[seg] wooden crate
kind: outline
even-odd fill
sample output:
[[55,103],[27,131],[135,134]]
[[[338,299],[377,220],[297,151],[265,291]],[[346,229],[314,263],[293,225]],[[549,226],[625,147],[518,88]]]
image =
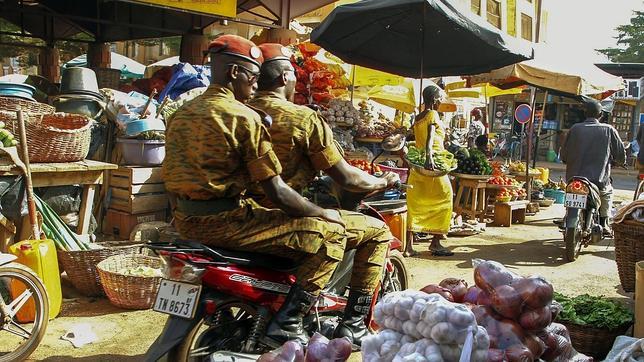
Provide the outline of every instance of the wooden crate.
[[112,236],[125,239],[129,239],[130,234],[136,225],[146,222],[159,221],[165,221],[166,217],[166,209],[158,211],[138,214],[131,214],[110,208],[107,211],[103,225],[103,233]]
[[109,182],[111,186],[122,188],[130,188],[134,185],[151,184],[162,184],[163,180],[161,174],[161,167],[147,167],[125,166],[111,171],[110,180]]
[[[126,212],[130,214],[138,214],[162,210],[166,209],[168,205],[168,196],[164,193],[155,193],[153,194],[141,194],[131,195],[126,198],[116,198],[113,194],[110,200],[109,207],[113,209]],[[112,192],[116,189],[112,188]]]
[[110,200],[109,207],[113,209],[125,212],[129,214],[138,214],[158,211],[167,209],[168,203],[168,198],[165,192],[164,184],[161,175],[161,167],[133,167],[127,166],[111,172],[110,179]]

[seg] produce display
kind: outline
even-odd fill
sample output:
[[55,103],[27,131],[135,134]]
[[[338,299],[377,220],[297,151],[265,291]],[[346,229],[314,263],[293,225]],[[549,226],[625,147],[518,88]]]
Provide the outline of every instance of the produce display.
[[633,313],[628,309],[622,305],[609,299],[602,297],[591,296],[587,294],[581,295],[574,297],[568,297],[558,293],[554,293],[554,299],[562,305],[562,310],[557,319],[558,321],[567,322],[579,325],[613,330],[624,326],[633,323]]
[[[443,150],[432,153],[435,169],[439,171],[445,171],[449,172],[455,169],[457,165],[457,161],[453,154],[446,150]],[[420,149],[413,146],[409,146],[409,150],[407,155],[407,159],[412,163],[418,166],[424,167],[426,159],[426,154],[424,149]]]
[[12,147],[17,145],[17,141],[14,136],[9,130],[5,129],[5,125],[6,126],[4,122],[0,121],[0,146],[5,147]]
[[544,278],[537,276],[521,277],[511,272],[500,263],[475,259],[473,263],[475,267],[474,276],[476,285],[468,288],[463,302],[472,304],[472,310],[476,317],[478,324],[486,329],[491,343],[487,361],[536,361],[540,358],[546,361],[569,361],[573,359],[580,361],[591,361],[591,359],[577,353],[572,347],[568,339],[553,332],[565,327],[552,323],[561,310],[561,306],[553,299],[554,289]]
[[[386,294],[378,303],[374,311],[374,320],[384,330],[363,340],[362,351],[364,361],[459,361],[464,350],[471,353],[467,361],[486,361],[489,339],[486,331],[477,325],[474,314],[465,305],[451,302],[437,293],[430,294],[420,291],[408,290]],[[455,287],[451,281],[447,285]],[[446,292],[451,294],[446,287]]]
[[381,113],[374,115],[373,107],[372,107],[365,101],[359,102],[360,110],[360,122],[358,122],[356,130],[356,137],[361,138],[384,138],[395,131],[395,125]]
[[372,174],[380,172],[382,172],[380,167],[379,166],[374,164],[372,168],[371,162],[365,160],[361,160],[353,159],[347,161],[349,164],[366,172]]
[[454,155],[458,161],[458,166],[455,171],[456,173],[476,175],[491,175],[492,169],[484,153],[476,149],[469,150],[464,148],[462,148]]
[[[509,169],[511,173],[520,174],[525,174],[526,170],[526,166],[527,167],[525,162],[511,162],[509,166]],[[530,174],[539,174],[542,172],[537,169],[533,168],[530,168],[529,171]]]
[[297,341],[289,341],[277,349],[266,353],[259,357],[258,362],[342,362],[347,360],[351,354],[352,350],[352,344],[347,338],[338,338],[330,340],[316,332],[311,338],[308,345],[305,350]]
[[343,127],[350,127],[359,122],[361,115],[359,111],[354,107],[350,100],[331,99],[328,104],[328,108],[321,111],[322,116],[330,123],[333,125]]
[[511,190],[510,190],[503,188],[498,191],[496,195],[495,200],[498,202],[507,202],[511,201],[513,195],[512,194]]
[[497,185],[502,186],[520,186],[521,183],[515,180],[514,178],[501,176],[492,176],[488,181],[489,184]]
[[314,58],[320,48],[310,43],[303,43],[293,47],[293,55],[291,61],[295,70],[296,78],[296,90],[294,102],[297,104],[306,104],[310,103],[325,104],[340,94],[346,93],[346,89],[350,84],[346,79],[344,70],[338,64],[326,64],[321,62]]
[[499,161],[493,161],[489,163],[492,169],[492,175],[495,176],[502,176],[506,174],[508,169],[507,165]]
[[557,182],[555,182],[549,179],[547,183],[543,186],[545,190],[546,189],[565,190],[566,188],[566,183],[564,182],[562,177],[559,178],[561,179]]
[[139,266],[135,267],[128,267],[120,269],[117,273],[128,276],[149,277],[159,277],[163,276],[161,269],[154,268],[146,266]]

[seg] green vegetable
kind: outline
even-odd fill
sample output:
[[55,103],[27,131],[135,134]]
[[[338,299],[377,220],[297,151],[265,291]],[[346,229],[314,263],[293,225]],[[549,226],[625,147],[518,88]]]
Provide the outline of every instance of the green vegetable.
[[43,219],[42,228],[47,238],[52,239],[59,250],[73,251],[82,250],[88,250],[90,247],[79,239],[50,207],[41,199],[36,195],[34,195],[35,202],[37,210],[41,214]]
[[[437,151],[432,154],[434,163],[436,169],[440,171],[452,171],[457,165],[457,161],[451,152],[444,150],[440,150],[442,151]],[[418,149],[414,146],[409,146],[409,150],[407,155],[407,159],[412,163],[418,166],[424,166],[426,158],[425,150]]]
[[602,296],[598,297],[585,294],[574,297],[568,297],[556,292],[554,292],[554,299],[562,305],[563,309],[557,318],[558,321],[569,322],[580,325],[612,330],[633,322],[633,313],[628,309],[622,305]]

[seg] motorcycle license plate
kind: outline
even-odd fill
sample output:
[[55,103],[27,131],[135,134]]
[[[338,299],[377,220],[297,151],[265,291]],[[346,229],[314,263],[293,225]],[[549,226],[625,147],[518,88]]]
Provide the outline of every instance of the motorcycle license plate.
[[153,310],[164,313],[184,318],[193,318],[202,287],[198,285],[162,279],[158,291]]
[[587,195],[583,195],[567,193],[566,192],[564,206],[567,207],[573,208],[584,209],[586,208],[587,200]]

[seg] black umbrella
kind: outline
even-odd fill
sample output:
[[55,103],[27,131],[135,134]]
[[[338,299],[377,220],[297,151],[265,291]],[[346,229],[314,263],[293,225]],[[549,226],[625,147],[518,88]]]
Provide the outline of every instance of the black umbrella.
[[462,14],[445,0],[364,0],[356,3],[336,7],[331,13],[312,33],[311,40],[350,64],[355,64],[407,77],[418,78],[430,76],[466,75],[477,74],[532,58],[532,49],[501,33],[497,29],[483,21],[473,20]]

